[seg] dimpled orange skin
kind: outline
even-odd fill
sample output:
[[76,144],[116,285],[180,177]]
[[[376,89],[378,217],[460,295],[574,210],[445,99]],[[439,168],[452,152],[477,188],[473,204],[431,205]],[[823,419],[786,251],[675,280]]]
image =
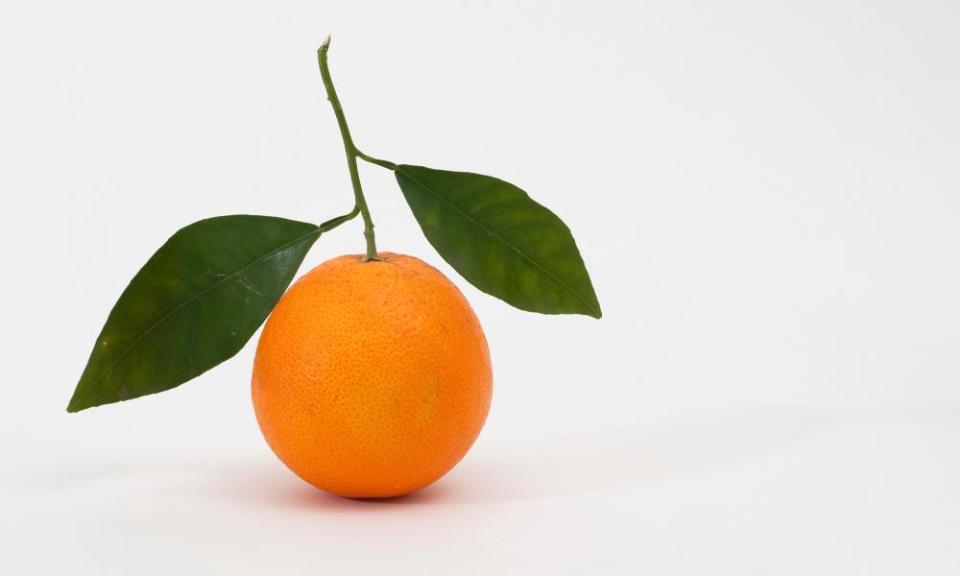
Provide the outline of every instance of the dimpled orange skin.
[[465,454],[479,434],[488,413],[492,392],[492,374],[487,342],[472,308],[457,288],[437,270],[415,257],[381,252],[379,261],[363,262],[361,256],[339,256],[316,267],[289,288],[268,319],[257,348],[252,381],[252,397],[258,423],[270,447],[291,470],[317,488],[350,498],[378,498],[400,496],[428,486],[452,468]]

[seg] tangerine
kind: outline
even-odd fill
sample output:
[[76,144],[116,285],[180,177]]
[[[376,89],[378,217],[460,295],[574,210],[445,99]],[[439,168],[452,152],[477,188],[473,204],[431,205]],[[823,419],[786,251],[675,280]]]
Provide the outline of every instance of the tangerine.
[[294,473],[316,487],[348,498],[377,498],[398,496],[424,488],[449,471],[466,453],[479,434],[488,413],[492,392],[492,371],[487,343],[478,319],[464,296],[442,273],[415,257],[382,252],[377,260],[366,261],[359,255],[340,256],[321,264],[302,277],[282,297],[266,323],[257,348],[252,379],[252,397],[258,423],[271,449]]

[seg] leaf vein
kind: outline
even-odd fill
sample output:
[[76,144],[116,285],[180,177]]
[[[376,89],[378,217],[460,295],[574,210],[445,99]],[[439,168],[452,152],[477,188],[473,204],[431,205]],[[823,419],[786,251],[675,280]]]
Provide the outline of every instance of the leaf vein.
[[274,255],[282,252],[315,234],[319,234],[323,231],[318,227],[258,257],[249,263],[228,274],[220,274],[217,281],[174,307],[137,336],[121,353],[113,363],[93,381],[85,387],[88,392],[80,398],[85,398],[95,386],[114,370],[119,363],[148,335],[170,317],[221,285],[229,281],[234,277]]
[[492,230],[476,219],[470,214],[455,204],[438,193],[418,179],[404,171],[402,175],[433,195],[435,197],[450,206],[465,218],[473,223],[483,230],[490,236],[504,244],[543,273],[561,287],[571,294],[591,311],[596,310],[596,307],[591,303],[585,300],[578,292],[548,270],[540,263],[521,251],[507,240]]

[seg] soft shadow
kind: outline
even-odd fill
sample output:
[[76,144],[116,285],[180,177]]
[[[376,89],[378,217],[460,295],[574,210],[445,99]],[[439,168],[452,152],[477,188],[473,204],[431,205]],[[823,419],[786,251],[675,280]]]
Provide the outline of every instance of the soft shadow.
[[118,457],[79,462],[59,462],[4,477],[4,486],[17,492],[54,495],[82,491],[86,497],[98,497],[133,484],[150,497],[219,499],[242,505],[259,505],[296,510],[356,513],[424,508],[544,499],[600,493],[610,494],[680,477],[707,474],[757,462],[794,447],[856,427],[955,417],[950,409],[934,406],[897,408],[889,410],[850,406],[833,410],[799,405],[786,405],[702,415],[619,430],[543,440],[494,443],[481,441],[460,465],[434,485],[412,495],[385,500],[353,500],[332,496],[313,488],[283,468],[267,452],[251,461],[134,462]]
[[286,470],[274,470],[266,474],[260,465],[255,470],[246,465],[244,482],[227,487],[222,486],[223,476],[218,476],[220,495],[292,509],[321,509],[332,512],[379,512],[416,506],[428,506],[450,500],[455,497],[451,492],[454,488],[439,482],[415,493],[397,497],[377,499],[352,499],[333,495],[314,488]]
[[707,473],[756,461],[772,453],[837,432],[842,426],[839,412],[791,406],[776,406],[752,411],[713,414],[667,422],[636,429],[510,445],[481,444],[454,470],[435,484],[412,495],[384,500],[352,500],[333,496],[312,488],[284,470],[247,470],[242,474],[233,473],[219,477],[244,478],[243,486],[234,486],[233,495],[280,506],[333,511],[380,511],[415,506],[447,506],[551,498],[600,492],[609,493],[679,477]]
[[686,476],[709,473],[755,462],[779,451],[835,433],[842,427],[838,413],[822,410],[782,406],[743,412],[712,414],[666,422],[632,430],[616,430],[595,435],[575,436],[488,451],[486,455],[468,462],[454,479],[457,484],[447,501],[470,502],[491,502],[536,499],[630,490],[638,486]]

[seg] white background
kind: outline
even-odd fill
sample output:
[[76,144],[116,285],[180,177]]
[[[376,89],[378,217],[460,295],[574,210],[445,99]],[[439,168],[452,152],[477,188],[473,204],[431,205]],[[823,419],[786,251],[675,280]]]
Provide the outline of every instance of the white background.
[[[0,168],[3,328],[0,334],[0,572],[6,574],[839,574],[960,574],[960,225],[960,5],[953,1],[694,2],[685,0],[497,3],[434,2],[91,2],[6,2],[0,10]],[[364,165],[362,172],[382,248],[419,255],[450,275],[468,295],[487,331],[495,366],[495,401],[484,433],[462,464],[432,488],[407,499],[377,503],[348,501],[318,493],[285,470],[260,437],[248,398],[253,341],[238,357],[172,392],[68,416],[64,408],[110,307],[138,267],[178,227],[213,214],[270,214],[317,222],[350,209],[351,197],[339,134],[323,93],[313,51],[332,32],[331,67],[357,142],[365,151],[390,160],[493,174],[520,185],[566,220],[578,240],[605,312],[603,320],[525,314],[476,291],[453,273],[426,243],[387,170]],[[320,239],[303,268],[363,247],[358,220]]]

